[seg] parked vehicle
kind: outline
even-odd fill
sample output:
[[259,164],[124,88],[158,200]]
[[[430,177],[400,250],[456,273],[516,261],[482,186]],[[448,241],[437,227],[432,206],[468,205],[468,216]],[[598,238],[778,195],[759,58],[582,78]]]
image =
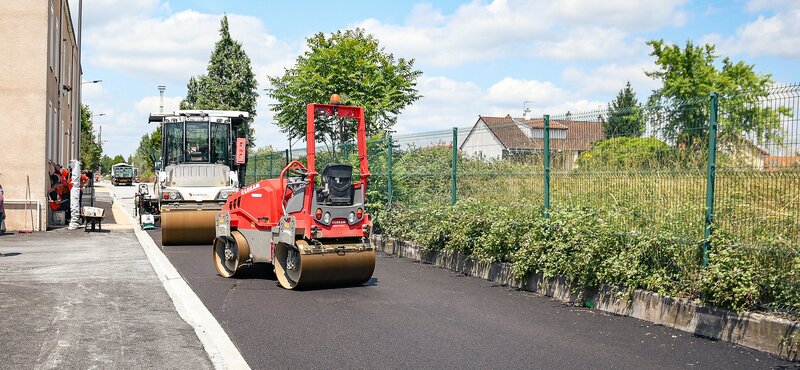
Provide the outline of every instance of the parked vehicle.
[[116,186],[124,184],[125,185],[133,185],[134,173],[134,168],[130,164],[124,163],[119,163],[112,166],[111,171],[111,180],[113,185]]

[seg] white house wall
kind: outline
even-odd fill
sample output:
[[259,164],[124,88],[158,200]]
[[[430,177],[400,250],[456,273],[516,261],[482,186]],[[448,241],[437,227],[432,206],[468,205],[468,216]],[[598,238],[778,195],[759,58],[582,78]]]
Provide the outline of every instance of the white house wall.
[[[569,130],[552,129],[551,127],[550,132],[550,139],[566,139],[567,131]],[[543,139],[543,134],[544,130],[539,128],[531,128],[529,136],[534,139]]]
[[503,147],[499,140],[493,135],[483,121],[477,122],[477,124],[461,147],[462,151],[467,155],[472,157],[488,159],[500,159],[502,156]]

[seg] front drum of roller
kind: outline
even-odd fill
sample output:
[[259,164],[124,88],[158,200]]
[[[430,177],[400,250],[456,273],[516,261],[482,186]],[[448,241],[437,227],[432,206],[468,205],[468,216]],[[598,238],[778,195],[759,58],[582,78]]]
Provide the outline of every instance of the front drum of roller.
[[[365,283],[371,278],[375,267],[375,253],[373,249],[356,251],[302,254],[296,247],[290,247],[283,244],[278,244],[275,249],[274,262],[276,275],[281,285],[287,289],[311,289],[319,287],[342,285],[357,285]],[[299,241],[300,247],[308,246],[305,242]]]

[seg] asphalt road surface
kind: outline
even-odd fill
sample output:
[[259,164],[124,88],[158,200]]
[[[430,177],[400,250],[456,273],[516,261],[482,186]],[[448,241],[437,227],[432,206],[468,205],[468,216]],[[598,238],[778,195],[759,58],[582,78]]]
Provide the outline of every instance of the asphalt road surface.
[[[305,291],[290,291],[280,288],[269,265],[250,267],[237,279],[226,279],[217,275],[213,267],[211,246],[168,246],[162,250],[229,335],[251,367],[258,369],[281,368],[525,368],[682,369],[686,368],[727,369],[796,368],[794,364],[764,353],[719,341],[714,341],[639,320],[566,305],[535,294],[513,290],[479,279],[384,254],[378,253],[374,277],[365,286]],[[160,229],[149,233],[160,246]],[[128,187],[117,193],[124,203]]]

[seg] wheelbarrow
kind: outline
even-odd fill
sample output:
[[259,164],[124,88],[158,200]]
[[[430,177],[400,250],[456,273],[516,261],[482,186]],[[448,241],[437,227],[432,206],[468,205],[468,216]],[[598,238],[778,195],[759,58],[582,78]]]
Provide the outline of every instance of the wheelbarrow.
[[104,217],[104,209],[96,207],[85,206],[81,208],[81,216],[83,217],[85,224],[85,231],[95,230],[97,226],[97,230],[102,230],[102,221]]

